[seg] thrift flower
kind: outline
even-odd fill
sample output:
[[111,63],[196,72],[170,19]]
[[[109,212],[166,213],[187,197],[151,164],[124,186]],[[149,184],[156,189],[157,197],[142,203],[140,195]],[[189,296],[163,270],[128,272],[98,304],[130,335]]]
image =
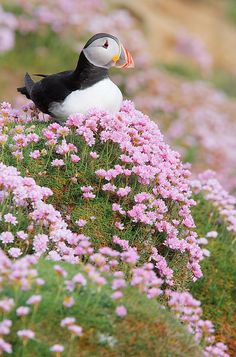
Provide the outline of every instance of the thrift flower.
[[116,314],[118,317],[122,317],[121,318],[126,316],[127,315],[127,311],[125,307],[122,305],[118,306],[117,305],[115,312],[116,310]]
[[64,346],[59,344],[57,344],[53,345],[51,348],[50,346],[50,351],[53,352],[55,352],[60,353],[64,351]]
[[61,167],[65,165],[64,161],[61,159],[54,159],[51,163],[52,166],[55,167]]
[[17,331],[17,336],[27,341],[27,340],[32,339],[35,337],[35,333],[31,330],[29,329],[25,329]]

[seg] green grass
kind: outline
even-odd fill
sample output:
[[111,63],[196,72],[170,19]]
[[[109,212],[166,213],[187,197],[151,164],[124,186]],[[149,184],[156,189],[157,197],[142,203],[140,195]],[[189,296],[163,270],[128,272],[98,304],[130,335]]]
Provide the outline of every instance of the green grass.
[[[185,329],[168,311],[164,310],[153,300],[149,301],[145,296],[140,294],[133,288],[127,288],[123,300],[128,312],[127,318],[121,319],[114,314],[115,303],[110,296],[112,292],[111,288],[107,285],[99,290],[91,281],[86,287],[72,293],[76,302],[74,306],[68,309],[62,306],[63,298],[67,294],[63,288],[63,278],[57,277],[53,268],[54,262],[41,260],[38,265],[39,276],[45,279],[45,285],[32,291],[17,291],[9,287],[2,290],[2,296],[17,296],[17,306],[25,306],[27,300],[33,293],[42,294],[42,300],[37,311],[25,317],[22,325],[22,318],[17,318],[14,312],[9,316],[13,321],[13,331],[7,340],[13,344],[14,356],[35,357],[50,356],[49,347],[58,342],[66,347],[63,356],[71,357],[77,355],[82,357],[97,356],[112,356],[116,357],[127,356],[138,356],[143,357],[152,355],[162,357],[201,356],[199,348]],[[60,321],[67,316],[74,316],[77,324],[81,326],[84,332],[82,337],[77,337],[72,340],[67,328],[60,328]],[[15,335],[18,330],[24,328],[35,330],[36,340],[30,340],[24,348],[20,339]],[[73,277],[76,273],[81,272],[85,275],[83,265],[75,266],[64,263],[63,267],[69,273],[67,279]],[[114,340],[114,348],[105,342],[100,341],[99,337],[100,333]]]
[[197,230],[200,237],[203,237],[208,231],[215,230],[219,233],[217,238],[209,238],[209,244],[205,247],[211,251],[211,256],[203,261],[202,265],[204,277],[191,286],[191,291],[195,297],[199,299],[202,303],[204,318],[212,320],[215,325],[218,337],[229,345],[231,351],[235,351],[236,345],[236,268],[236,243],[235,236],[227,230],[225,224],[219,220],[218,215],[210,203],[199,197],[199,203],[194,209],[193,213],[197,226]]

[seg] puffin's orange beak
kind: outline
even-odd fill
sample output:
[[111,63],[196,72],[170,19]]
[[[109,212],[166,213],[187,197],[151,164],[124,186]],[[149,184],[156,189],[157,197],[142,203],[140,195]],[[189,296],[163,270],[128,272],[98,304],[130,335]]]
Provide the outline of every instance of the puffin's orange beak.
[[115,56],[114,55],[113,60],[115,63],[115,67],[120,68],[134,68],[134,62],[132,57],[129,51],[121,45],[120,55],[119,56]]

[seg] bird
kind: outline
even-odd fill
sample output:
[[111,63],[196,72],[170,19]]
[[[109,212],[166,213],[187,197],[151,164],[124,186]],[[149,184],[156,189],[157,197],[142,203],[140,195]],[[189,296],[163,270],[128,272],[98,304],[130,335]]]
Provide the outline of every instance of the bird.
[[17,91],[24,95],[29,99],[33,101],[36,107],[43,113],[48,114],[58,122],[65,122],[70,115],[78,113],[86,114],[89,109],[95,108],[112,113],[118,112],[121,106],[123,98],[121,91],[110,78],[108,72],[111,67],[126,68],[134,68],[134,61],[129,51],[123,46],[118,38],[108,33],[99,33],[92,36],[87,42],[80,53],[76,68],[73,70],[69,70],[50,75],[42,74],[34,74],[43,78],[36,82],[32,79],[28,72],[25,74],[23,87],[17,88]]

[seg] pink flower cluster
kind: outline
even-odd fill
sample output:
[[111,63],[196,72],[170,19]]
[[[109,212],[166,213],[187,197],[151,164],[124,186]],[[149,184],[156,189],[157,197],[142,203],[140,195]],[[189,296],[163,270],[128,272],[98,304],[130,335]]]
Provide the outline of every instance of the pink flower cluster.
[[180,29],[182,30],[177,31],[176,36],[175,43],[176,41],[176,51],[183,55],[190,57],[193,61],[197,63],[204,72],[208,72],[211,69],[213,60],[210,54],[206,49],[203,42],[198,38],[195,36],[189,34],[185,29]]
[[[31,121],[33,117],[29,108],[24,116],[20,113],[14,113],[11,107],[5,102],[1,108],[0,127],[3,134],[8,131],[9,125],[14,133],[13,140],[17,148],[21,150],[23,163],[25,159],[29,160],[25,150],[30,143],[32,150],[39,142],[47,148],[47,162],[52,170],[56,170],[49,164],[62,159],[54,158],[63,155],[63,165],[73,171],[76,179],[89,165],[91,182],[73,182],[78,185],[80,197],[88,200],[92,199],[96,200],[104,196],[110,205],[114,228],[117,233],[109,238],[111,243],[110,247],[102,246],[96,248],[92,245],[90,237],[82,232],[93,219],[79,219],[74,222],[80,227],[77,234],[70,229],[71,219],[67,217],[68,223],[63,219],[61,213],[45,201],[53,193],[50,189],[38,186],[33,178],[20,176],[16,168],[0,163],[0,204],[3,210],[0,220],[4,228],[0,235],[0,241],[6,245],[9,256],[16,258],[27,253],[28,247],[34,254],[30,257],[19,259],[18,262],[29,259],[34,262],[42,255],[54,261],[62,260],[75,264],[85,260],[89,263],[85,267],[87,277],[80,273],[65,282],[67,293],[62,303],[65,308],[69,309],[76,303],[72,293],[86,286],[88,278],[96,287],[98,291],[105,285],[111,283],[112,292],[111,297],[116,304],[116,315],[123,318],[128,313],[123,303],[123,291],[129,285],[136,287],[150,299],[160,297],[165,291],[165,286],[175,289],[174,269],[170,268],[166,252],[189,258],[186,265],[194,281],[202,276],[200,261],[209,254],[207,250],[200,247],[208,242],[202,238],[197,238],[191,208],[195,203],[192,197],[192,185],[188,168],[182,164],[179,154],[171,150],[165,142],[156,124],[150,121],[148,117],[136,110],[131,102],[124,102],[120,112],[113,115],[94,109],[83,116],[78,114],[69,117],[64,128],[55,122],[47,126],[35,137]],[[144,245],[148,256],[145,263],[140,263],[140,252],[135,240],[131,244],[125,237],[126,230],[131,228],[135,231],[145,232],[146,241]],[[202,339],[202,331],[207,326],[191,325],[196,316],[200,320],[201,310],[196,303],[196,309],[188,315],[194,318],[187,321],[197,339]],[[182,309],[184,305],[195,304],[194,300],[183,295],[183,300],[178,300],[177,307],[181,321],[185,320]],[[115,148],[118,159],[104,162],[100,159],[105,150],[109,151],[109,147]],[[0,305],[9,311],[13,308],[14,302],[8,299]],[[40,304],[40,296],[34,294],[26,304]],[[56,273],[66,279],[67,273],[59,266],[55,266]],[[81,158],[78,162],[71,162],[71,152],[79,153]],[[76,324],[70,332],[78,335],[83,332]],[[4,143],[4,150],[11,149],[11,141],[8,137]],[[18,312],[19,316],[27,315],[28,311],[22,308]],[[80,154],[78,139],[83,142],[83,152]],[[92,155],[90,146],[99,156],[99,161]],[[130,281],[126,280],[122,270],[124,266]],[[23,226],[20,219],[23,215],[27,222]],[[30,128],[31,132],[30,141],[26,139]],[[111,282],[103,273],[112,275]],[[92,206],[93,202],[86,202],[82,204]],[[40,155],[45,155],[45,149],[41,149]],[[3,261],[7,261],[7,257],[2,256]],[[206,323],[210,334],[210,324]],[[39,286],[43,281],[37,281]]]
[[235,206],[236,202],[236,198],[228,193],[223,187],[216,177],[215,171],[208,170],[198,175],[198,179],[194,180],[191,184],[194,192],[198,193],[201,192],[204,194],[205,199],[210,201],[219,213],[219,214],[226,224],[229,231],[236,233],[236,210]]
[[[164,143],[163,138],[156,125],[140,112],[136,110],[130,102],[124,102],[121,112],[113,117],[105,113],[93,110],[84,116],[80,115],[74,115],[68,118],[67,123],[68,127],[76,130],[77,135],[82,136],[89,147],[96,144],[96,136],[103,144],[110,143],[118,146],[121,152],[120,163],[108,169],[98,169],[95,173],[100,180],[105,180],[103,190],[110,192],[116,192],[119,198],[119,202],[113,204],[113,210],[128,216],[135,224],[144,224],[158,232],[163,232],[166,237],[162,243],[171,249],[189,253],[189,266],[196,278],[202,277],[199,262],[202,258],[201,250],[197,243],[196,239],[189,240],[189,236],[194,237],[192,231],[194,224],[189,207],[195,204],[191,196],[190,184],[188,178],[190,173],[180,161],[179,154],[173,151]],[[123,177],[126,181],[135,178],[142,185],[147,185],[150,190],[134,195],[134,202],[126,213],[120,202],[127,199],[132,190],[130,186],[117,187],[116,181]],[[167,205],[168,200],[179,205],[179,209],[174,223],[168,220],[171,212]],[[184,229],[184,234],[180,237],[178,232],[181,225]],[[92,188],[82,187],[83,192],[87,191],[91,192]],[[123,229],[122,222],[117,222],[116,227]]]
[[236,125],[234,120],[236,109],[236,104],[223,93],[207,84],[202,81],[190,82],[176,78],[160,71],[150,67],[130,75],[128,79],[124,79],[124,84],[126,88],[128,97],[132,96],[137,107],[151,116],[160,126],[167,139],[187,160],[191,160],[192,164],[192,172],[198,173],[209,168],[217,172],[217,176],[227,189],[231,189],[236,187],[235,173],[234,169],[236,164],[234,153],[236,149],[235,134],[236,136]]
[[197,341],[202,340],[205,345],[204,356],[211,357],[217,356],[222,357],[230,357],[227,353],[227,346],[224,344],[215,342],[214,327],[211,321],[207,320],[202,320],[202,310],[200,306],[201,305],[200,301],[194,299],[190,293],[186,292],[181,293],[167,290],[166,293],[169,299],[168,303],[171,309],[182,322],[187,325],[189,331],[194,334],[194,336]]

